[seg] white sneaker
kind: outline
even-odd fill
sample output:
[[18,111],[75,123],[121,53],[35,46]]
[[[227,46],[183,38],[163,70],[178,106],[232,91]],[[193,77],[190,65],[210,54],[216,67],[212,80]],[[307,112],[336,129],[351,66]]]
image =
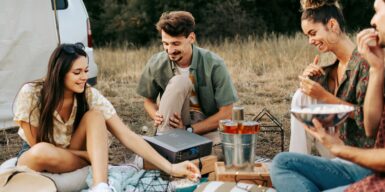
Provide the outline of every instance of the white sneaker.
[[115,190],[106,183],[100,183],[98,184],[88,191],[91,192],[115,192]]

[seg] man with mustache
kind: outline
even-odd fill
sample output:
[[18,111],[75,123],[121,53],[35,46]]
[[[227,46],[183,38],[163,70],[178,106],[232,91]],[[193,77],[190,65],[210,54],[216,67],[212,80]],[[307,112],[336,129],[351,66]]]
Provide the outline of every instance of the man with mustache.
[[[219,120],[231,118],[231,114],[233,105],[238,99],[237,94],[225,65],[223,59],[214,53],[205,49],[200,48],[194,44],[196,39],[194,31],[195,25],[195,20],[191,13],[184,11],[164,12],[155,26],[161,35],[162,44],[165,51],[160,52],[152,56],[146,65],[141,76],[137,89],[137,93],[144,97],[144,108],[153,120],[159,134],[174,128],[181,128],[194,133],[203,135],[214,141],[214,144],[219,142],[218,134],[215,130],[217,129]],[[160,95],[160,101],[157,105],[157,99]]]

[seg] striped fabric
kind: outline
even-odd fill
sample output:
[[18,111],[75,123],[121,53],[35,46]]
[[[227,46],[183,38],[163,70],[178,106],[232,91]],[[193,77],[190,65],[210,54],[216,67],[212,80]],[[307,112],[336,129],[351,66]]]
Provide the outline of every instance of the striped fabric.
[[211,182],[207,182],[200,185],[194,192],[275,192],[275,190],[271,188],[268,188],[251,184],[239,183],[229,182],[213,181]]

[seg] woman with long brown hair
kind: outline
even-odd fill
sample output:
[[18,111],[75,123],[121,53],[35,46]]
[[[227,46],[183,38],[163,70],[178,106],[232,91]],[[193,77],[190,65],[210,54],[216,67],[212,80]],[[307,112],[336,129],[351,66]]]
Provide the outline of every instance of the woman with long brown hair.
[[108,130],[128,148],[149,161],[167,173],[174,176],[187,176],[192,179],[199,171],[195,165],[188,161],[177,164],[171,164],[161,156],[146,142],[127,127],[118,116],[112,104],[94,88],[87,85],[88,62],[86,53],[81,44],[62,44],[56,48],[50,57],[47,74],[44,79],[25,84],[21,89],[15,101],[14,120],[20,125],[19,134],[24,141],[23,148],[18,155],[17,166],[27,166],[36,171],[45,171],[55,173],[63,173],[72,171],[91,164],[93,175],[93,186],[92,191],[112,191],[107,183],[108,151]]

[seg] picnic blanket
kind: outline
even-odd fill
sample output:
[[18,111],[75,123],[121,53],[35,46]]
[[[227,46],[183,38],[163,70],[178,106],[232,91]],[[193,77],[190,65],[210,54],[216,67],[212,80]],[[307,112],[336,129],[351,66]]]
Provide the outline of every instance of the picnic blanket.
[[[109,171],[108,176],[109,184],[118,192],[130,192],[153,191],[153,192],[160,191],[174,191],[173,188],[174,188],[166,179],[162,179],[160,171],[156,170],[147,171],[142,169],[135,165],[129,164],[124,165],[116,166],[109,165]],[[81,191],[85,192],[93,185],[92,180],[92,173],[91,168],[92,167],[88,166],[72,172],[60,174],[55,174],[43,172],[41,174],[50,178],[55,182],[58,190],[59,191],[67,192],[68,191]],[[12,158],[3,163],[0,167],[0,171],[2,171],[15,167],[16,158]]]
[[[109,166],[108,177],[108,182],[111,187],[118,192],[142,192],[149,191],[156,192],[173,191],[173,186],[169,185],[169,181],[162,178],[161,172],[157,170],[146,170],[140,169],[132,165],[122,165],[120,166]],[[86,182],[89,187],[93,186],[92,179],[92,171],[90,167],[89,172],[87,177]],[[87,192],[87,190],[83,190],[82,192]]]

